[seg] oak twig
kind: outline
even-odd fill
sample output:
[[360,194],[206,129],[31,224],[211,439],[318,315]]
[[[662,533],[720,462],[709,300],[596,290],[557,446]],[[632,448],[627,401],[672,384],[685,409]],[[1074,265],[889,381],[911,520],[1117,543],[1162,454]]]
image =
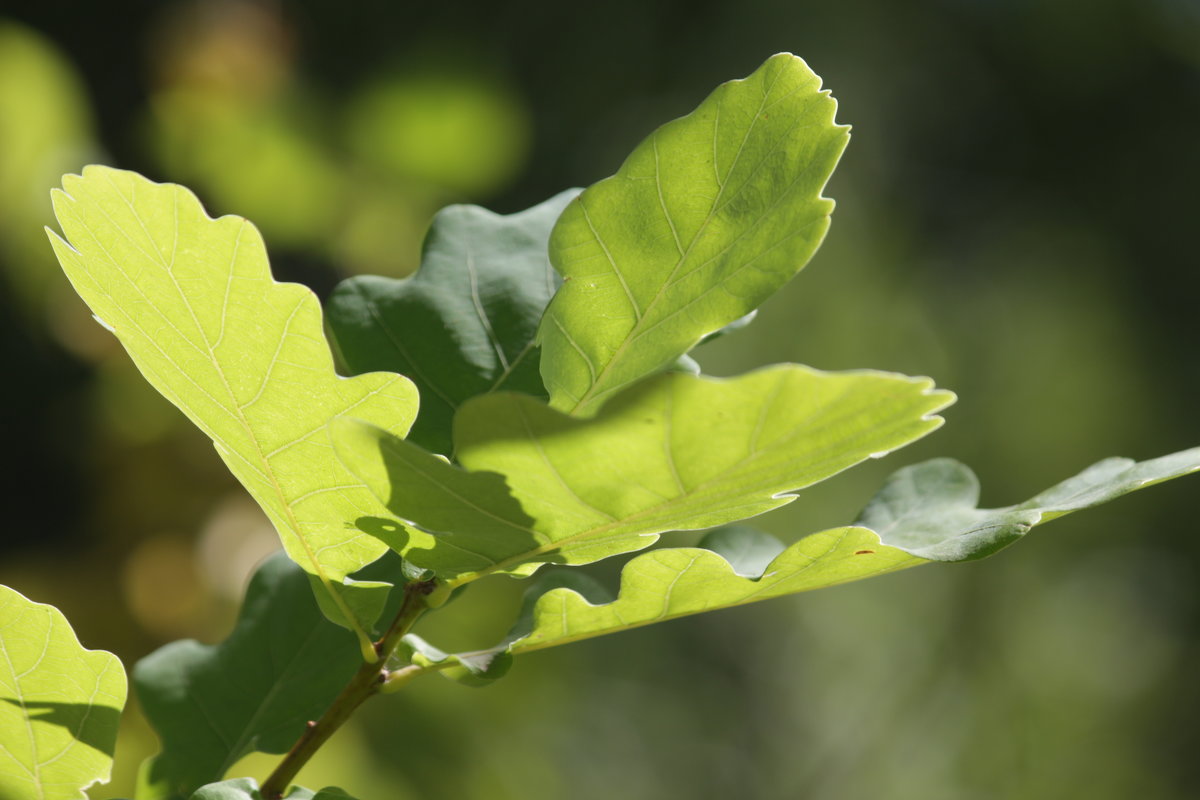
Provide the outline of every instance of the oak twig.
[[[405,584],[403,600],[395,618],[384,635],[373,644],[378,659],[373,663],[364,662],[319,720],[309,722],[305,730],[269,777],[262,783],[260,791],[264,800],[280,800],[298,773],[317,751],[349,718],[362,703],[381,689],[390,676],[386,663],[403,637],[426,609],[426,598],[436,587],[434,580],[417,580]],[[403,672],[412,668],[406,667],[396,672]]]

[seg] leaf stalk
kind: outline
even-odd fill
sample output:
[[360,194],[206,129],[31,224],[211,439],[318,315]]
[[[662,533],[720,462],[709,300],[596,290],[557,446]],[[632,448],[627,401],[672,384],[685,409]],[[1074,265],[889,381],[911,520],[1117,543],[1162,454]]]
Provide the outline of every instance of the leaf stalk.
[[403,600],[395,618],[383,636],[373,644],[375,658],[374,662],[366,660],[319,720],[309,722],[306,728],[276,768],[262,784],[260,791],[264,800],[280,800],[299,772],[332,735],[350,718],[355,710],[370,697],[387,687],[389,692],[394,691],[424,670],[407,667],[391,672],[384,666],[402,639],[428,607],[427,598],[436,588],[435,580],[418,580],[405,583]]

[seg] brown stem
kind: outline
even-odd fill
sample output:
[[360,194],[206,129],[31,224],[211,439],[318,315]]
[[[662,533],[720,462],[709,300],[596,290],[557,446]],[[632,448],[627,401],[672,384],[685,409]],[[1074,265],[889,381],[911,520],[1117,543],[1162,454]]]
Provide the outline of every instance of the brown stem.
[[399,610],[389,629],[373,646],[378,657],[374,663],[364,663],[318,721],[310,722],[295,744],[272,773],[262,784],[260,792],[264,800],[280,800],[298,773],[317,751],[350,717],[365,700],[379,692],[389,675],[386,664],[398,644],[426,608],[425,598],[436,588],[433,580],[408,582],[404,588],[404,597]]

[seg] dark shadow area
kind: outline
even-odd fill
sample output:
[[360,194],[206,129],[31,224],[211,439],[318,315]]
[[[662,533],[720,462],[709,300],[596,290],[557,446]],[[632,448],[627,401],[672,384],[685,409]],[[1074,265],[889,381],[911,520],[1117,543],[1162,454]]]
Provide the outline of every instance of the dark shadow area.
[[22,701],[4,696],[3,701],[25,710],[30,720],[64,727],[77,741],[110,756],[114,751],[121,710],[108,706],[52,702],[48,701]]
[[389,548],[398,553],[403,551],[409,539],[409,534],[405,527],[393,519],[379,517],[363,516],[354,521],[353,526],[359,530],[369,534],[383,541]]
[[480,570],[536,549],[540,544],[532,531],[535,520],[527,514],[501,474],[463,470],[405,440],[389,436],[378,442],[391,489],[387,506],[396,516],[437,539],[435,547],[409,549],[409,533],[394,520],[368,516],[358,518],[354,524],[361,530],[379,538],[415,565],[447,574]]

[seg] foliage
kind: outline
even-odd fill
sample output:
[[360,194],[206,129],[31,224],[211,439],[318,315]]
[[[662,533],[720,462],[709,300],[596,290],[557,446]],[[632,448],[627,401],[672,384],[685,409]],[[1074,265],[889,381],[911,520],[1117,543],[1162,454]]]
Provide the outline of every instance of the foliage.
[[[820,194],[849,136],[833,119],[836,104],[800,58],[778,54],[747,79],[723,85],[694,112],[655,131],[611,178],[506,218],[472,207],[447,208],[434,222],[415,278],[355,278],[336,290],[327,308],[334,349],[349,378],[336,374],[317,299],[303,287],[273,281],[258,231],[239,217],[210,218],[189,190],[98,165],[66,178],[53,200],[65,238],[51,232],[53,247],[74,287],[154,386],[209,436],[221,457],[274,522],[287,553],[260,566],[231,637],[214,647],[179,641],[144,659],[134,671],[137,693],[163,744],[144,771],[138,799],[347,798],[339,788],[312,792],[291,785],[298,771],[362,702],[432,671],[477,686],[502,677],[521,653],[705,611],[820,588],[936,561],[961,561],[989,556],[1044,522],[1200,468],[1200,447],[1142,463],[1110,458],[1017,506],[979,510],[977,481],[967,467],[943,458],[895,472],[854,524],[803,536],[789,547],[739,522],[796,500],[796,492],[931,433],[954,397],[928,380],[874,371],[828,373],[785,363],[721,380],[697,374],[687,354],[706,338],[739,326],[809,260],[827,230],[832,203]],[[0,721],[2,742],[42,797],[77,797],[80,786],[105,776],[124,690],[107,655],[78,650],[57,612],[46,611],[45,658],[35,656],[27,626],[2,628],[15,712]],[[529,579],[525,603],[508,636],[496,646],[452,654],[410,632],[416,621],[490,573]],[[577,566],[647,549],[675,531],[708,530],[696,547],[660,547],[627,560],[615,593]],[[287,754],[264,783],[224,773],[250,751]],[[39,714],[35,703],[70,704],[71,714]],[[40,769],[86,767],[62,779]],[[56,755],[42,761],[43,741],[57,742]]]
[[[146,767],[143,781],[170,796],[185,796],[217,777],[223,776],[238,759],[252,751],[285,753],[310,720],[319,716],[354,673],[361,658],[348,631],[333,625],[323,624],[304,571],[280,553],[262,563],[247,589],[244,605],[232,635],[215,647],[188,640],[171,643],[139,662],[132,677],[147,716],[162,738],[163,752]],[[386,575],[394,559],[386,558],[369,568]]]
[[774,56],[746,80],[723,85],[688,116],[662,126],[637,147],[615,175],[592,186],[564,212],[549,241],[551,260],[569,282],[549,306],[538,336],[546,351],[542,371],[554,407],[590,415],[613,393],[672,362],[707,335],[751,312],[807,262],[825,235],[833,203],[819,195],[848,140],[848,128],[833,124],[836,103],[820,86],[820,79],[792,56]]
[[64,180],[64,190],[54,192],[55,212],[71,244],[54,234],[50,236],[67,276],[101,323],[115,333],[148,380],[212,438],[218,453],[272,519],[290,555],[313,576],[333,618],[357,631],[364,640],[383,603],[381,586],[347,583],[344,577],[381,557],[385,543],[346,526],[343,521],[376,509],[372,498],[328,452],[325,427],[330,418],[347,413],[376,422],[403,436],[416,414],[417,395],[410,381],[399,375],[374,374],[343,381],[334,372],[331,353],[323,336],[319,304],[312,292],[296,284],[278,284],[271,278],[261,237],[251,224],[233,217],[211,220],[191,193],[179,186],[153,184],[134,174],[93,167]]
[[0,587],[0,730],[0,797],[66,800],[82,797],[82,789],[109,778],[119,716],[126,700],[126,681],[120,661],[109,653],[83,649],[62,614],[51,606],[35,603],[6,587]]
[[406,281],[364,275],[339,284],[329,301],[330,322],[341,361],[353,372],[388,371],[410,376],[422,397],[421,412],[407,438],[438,454],[451,452],[449,433],[455,410],[470,397],[501,390],[545,396],[538,372],[538,351],[533,342],[543,313],[562,281],[545,257],[547,238],[561,211],[579,192],[570,189],[527,211],[503,217],[476,206],[451,206],[436,214],[426,239],[420,272]]

